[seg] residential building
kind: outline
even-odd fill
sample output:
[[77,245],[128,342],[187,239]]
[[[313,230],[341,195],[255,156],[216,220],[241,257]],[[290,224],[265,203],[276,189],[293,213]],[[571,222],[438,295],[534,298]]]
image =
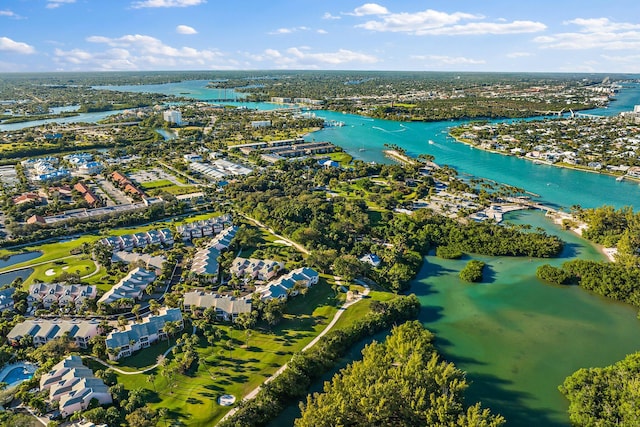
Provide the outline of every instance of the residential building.
[[369,253],[360,258],[360,261],[367,263],[373,266],[374,267],[378,267],[381,263],[381,261],[379,257],[375,254],[373,254]]
[[17,289],[13,287],[9,287],[4,289],[0,290],[0,312],[13,308],[14,304],[13,295]]
[[231,273],[238,277],[242,278],[246,277],[252,279],[263,281],[267,281],[276,276],[278,272],[283,270],[284,266],[284,263],[272,260],[264,260],[249,258],[249,259],[238,257],[233,260],[233,262],[230,269]]
[[95,377],[92,370],[82,364],[81,356],[72,355],[67,357],[57,364],[48,372],[42,375],[40,381],[40,390],[49,390],[49,401],[58,402],[58,408],[62,416],[66,417],[76,412],[86,410],[91,400],[96,399],[100,405],[108,405],[113,403],[109,390],[102,379]]
[[205,293],[201,291],[193,291],[184,294],[184,299],[183,306],[185,311],[196,312],[201,312],[209,308],[215,308],[217,319],[223,321],[235,321],[238,316],[243,313],[251,313],[251,300],[247,298],[237,298],[229,296],[224,296],[213,293]]
[[31,193],[25,193],[13,198],[12,200],[15,206],[16,205],[21,205],[26,203],[33,202],[34,204],[38,204],[42,201],[41,200],[40,196],[36,193],[29,192]]
[[231,214],[226,214],[224,215],[177,226],[176,229],[179,235],[181,235],[184,241],[188,241],[194,238],[200,238],[206,235],[213,235],[213,233],[219,233],[223,230],[225,226],[231,225],[232,219]]
[[31,336],[33,339],[33,346],[38,347],[56,338],[61,337],[66,334],[72,340],[81,348],[88,348],[89,339],[98,334],[99,324],[98,320],[77,320],[55,319],[30,319],[17,324],[9,333],[7,336],[9,343],[14,346],[19,345],[21,339],[26,336]]
[[107,337],[105,342],[111,360],[117,360],[123,357],[128,357],[134,352],[148,347],[154,342],[168,338],[167,334],[164,329],[167,322],[177,322],[179,331],[184,328],[182,314],[179,308],[165,308],[161,310],[159,315],[146,317],[141,323],[131,323],[126,326],[124,331],[112,331]]
[[95,299],[97,295],[97,288],[94,286],[84,286],[75,284],[69,285],[58,283],[37,283],[29,286],[29,294],[27,300],[31,306],[42,303],[45,308],[49,308],[55,303],[62,306],[72,303],[77,307],[82,305],[89,299]]
[[238,226],[231,226],[226,228],[208,244],[205,248],[198,251],[193,260],[191,269],[191,273],[202,276],[208,277],[210,281],[217,281],[219,265],[218,264],[218,258],[223,250],[226,250],[230,245],[233,238],[238,230]]
[[138,267],[131,271],[122,279],[101,297],[98,301],[100,303],[109,304],[123,298],[129,298],[135,300],[140,299],[144,291],[156,278],[155,272]]
[[145,269],[150,271],[154,271],[158,274],[161,272],[162,266],[166,259],[165,257],[159,255],[157,256],[152,256],[148,254],[142,254],[134,252],[120,251],[114,251],[112,257],[112,262],[117,262],[121,261],[130,264],[137,263],[141,261],[145,264]]
[[297,283],[304,286],[309,287],[318,283],[319,277],[319,273],[312,269],[307,267],[303,267],[292,271],[267,284],[257,287],[256,290],[262,300],[266,300],[274,298],[286,299],[289,295],[293,296],[297,294],[297,290],[295,288]]
[[166,122],[180,126],[182,122],[181,112],[176,110],[167,110],[163,112],[163,117]]
[[259,121],[251,121],[251,127],[253,128],[270,127],[271,125],[271,120],[261,120]]

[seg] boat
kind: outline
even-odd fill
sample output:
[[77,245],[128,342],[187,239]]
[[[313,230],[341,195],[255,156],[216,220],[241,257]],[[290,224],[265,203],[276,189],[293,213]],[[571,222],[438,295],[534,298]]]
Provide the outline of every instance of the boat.
[[430,139],[429,141],[428,139],[428,143],[431,145],[435,144],[434,143],[434,141]]
[[616,178],[616,181],[623,181],[624,179],[624,175],[622,176],[620,176]]

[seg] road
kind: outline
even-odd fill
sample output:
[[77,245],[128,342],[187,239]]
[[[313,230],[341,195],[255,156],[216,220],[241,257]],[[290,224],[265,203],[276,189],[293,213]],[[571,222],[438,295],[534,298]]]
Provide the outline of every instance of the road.
[[272,234],[279,239],[284,241],[290,245],[294,247],[301,252],[308,255],[310,252],[303,246],[287,238],[276,233],[273,229],[269,227],[257,220],[244,214],[244,213],[239,212],[240,215],[246,219],[252,222],[258,226],[268,231]]

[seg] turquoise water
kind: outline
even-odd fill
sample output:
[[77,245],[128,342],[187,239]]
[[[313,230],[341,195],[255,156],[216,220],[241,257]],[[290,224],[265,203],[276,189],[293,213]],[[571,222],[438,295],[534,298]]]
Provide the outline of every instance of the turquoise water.
[[472,256],[487,263],[485,281],[480,284],[470,284],[460,281],[458,274],[470,257],[460,260],[445,260],[432,256],[425,257],[425,262],[411,289],[420,299],[423,307],[419,319],[437,335],[437,346],[444,356],[466,372],[471,385],[467,395],[470,402],[478,401],[507,417],[508,426],[568,426],[567,402],[556,388],[564,379],[579,368],[608,365],[640,349],[640,330],[635,309],[627,305],[614,302],[574,287],[563,287],[544,284],[535,277],[537,267],[546,263],[556,265],[573,258],[602,260],[603,256],[589,243],[547,221],[539,210],[510,214],[508,220],[539,226],[561,237],[567,244],[561,256],[552,260],[521,258]]

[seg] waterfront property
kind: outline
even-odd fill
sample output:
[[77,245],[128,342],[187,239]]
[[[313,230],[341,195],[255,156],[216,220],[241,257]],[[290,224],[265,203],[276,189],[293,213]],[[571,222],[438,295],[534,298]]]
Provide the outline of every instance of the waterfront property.
[[82,364],[81,356],[69,356],[57,364],[48,372],[42,375],[40,382],[40,390],[49,390],[49,401],[54,402],[59,402],[58,408],[62,416],[66,417],[78,411],[86,410],[90,402],[95,398],[100,405],[107,405],[113,402],[112,397],[102,379],[95,377],[92,370]]
[[113,331],[108,335],[105,343],[111,360],[118,360],[123,357],[128,357],[134,352],[148,347],[153,343],[159,340],[169,339],[165,328],[166,322],[175,322],[181,331],[184,327],[181,310],[177,308],[165,308],[161,310],[159,315],[144,318],[141,323],[128,323],[123,331]]
[[295,285],[309,287],[318,283],[319,275],[316,271],[308,267],[302,267],[304,268],[295,269],[273,281],[256,288],[256,292],[259,293],[262,300],[268,300],[274,298],[287,299],[289,295],[293,296],[297,295],[298,291]]
[[45,319],[30,319],[17,324],[12,329],[7,335],[7,339],[10,344],[14,346],[20,345],[23,337],[31,337],[34,346],[38,347],[50,341],[65,335],[79,347],[84,349],[88,348],[88,343],[91,338],[99,334],[99,322],[95,320],[87,320]]
[[123,298],[129,298],[135,300],[140,299],[144,291],[156,278],[156,274],[152,271],[147,270],[140,267],[138,267],[131,271],[99,299],[98,302],[104,304],[109,304]]
[[45,308],[49,308],[54,304],[62,306],[73,304],[77,307],[83,305],[87,299],[95,299],[97,295],[97,288],[93,286],[86,286],[74,284],[70,285],[66,285],[61,283],[37,283],[29,286],[29,294],[27,298],[30,305],[36,305],[41,303]]
[[237,298],[229,296],[224,296],[213,293],[205,293],[201,291],[193,291],[184,294],[184,300],[183,304],[184,310],[198,314],[209,308],[215,309],[217,319],[223,321],[235,321],[238,316],[243,313],[251,313],[252,304],[250,299],[244,298]]

